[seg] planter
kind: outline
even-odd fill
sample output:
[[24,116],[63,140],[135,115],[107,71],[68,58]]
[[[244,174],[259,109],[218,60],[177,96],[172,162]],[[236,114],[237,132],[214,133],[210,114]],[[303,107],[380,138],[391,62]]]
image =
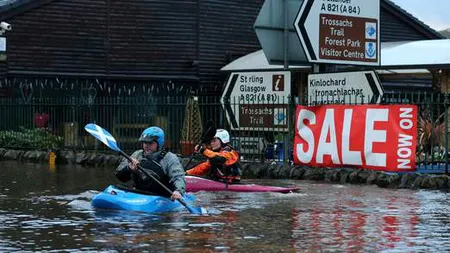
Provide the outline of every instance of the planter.
[[[63,126],[64,142],[64,146],[67,147],[75,147],[78,145],[78,141],[79,135],[78,137],[79,126],[77,122],[65,122]],[[94,140],[94,138],[90,138],[93,140]]]
[[195,142],[191,141],[180,141],[181,147],[181,155],[186,156],[190,155],[194,152],[194,148],[196,144]]

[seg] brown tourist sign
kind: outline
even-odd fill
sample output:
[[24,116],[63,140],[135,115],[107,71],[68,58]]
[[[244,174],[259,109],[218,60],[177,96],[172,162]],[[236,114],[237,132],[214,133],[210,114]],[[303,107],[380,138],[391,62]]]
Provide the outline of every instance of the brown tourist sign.
[[362,65],[380,65],[380,38],[379,29],[380,25],[379,21],[380,5],[379,0],[304,0],[296,19],[294,25],[302,45],[309,61],[319,63],[349,64]]
[[221,98],[221,102],[226,113],[227,118],[233,130],[249,130],[284,131],[288,131],[287,113],[289,101],[289,96],[291,93],[291,76],[289,71],[282,71],[264,72],[233,72],[228,79],[227,84]]

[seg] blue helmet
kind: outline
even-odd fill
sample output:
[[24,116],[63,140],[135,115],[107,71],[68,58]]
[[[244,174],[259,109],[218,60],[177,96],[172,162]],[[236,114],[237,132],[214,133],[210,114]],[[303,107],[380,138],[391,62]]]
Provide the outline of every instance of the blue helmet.
[[164,132],[161,128],[153,126],[144,130],[141,135],[139,139],[140,142],[148,142],[157,141],[158,145],[158,149],[162,149],[164,144]]

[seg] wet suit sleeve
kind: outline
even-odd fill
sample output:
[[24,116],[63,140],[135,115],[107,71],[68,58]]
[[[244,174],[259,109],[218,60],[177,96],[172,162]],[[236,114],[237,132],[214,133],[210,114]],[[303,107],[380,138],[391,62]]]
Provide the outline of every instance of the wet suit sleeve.
[[168,152],[164,158],[167,162],[168,163],[164,166],[167,166],[167,175],[169,178],[169,182],[171,190],[174,191],[176,190],[182,194],[186,193],[185,192],[186,187],[185,174],[183,167],[180,162],[177,156],[172,153]]
[[211,150],[207,149],[202,153],[211,161],[211,163],[225,164],[223,165],[229,166],[234,164],[238,162],[239,160],[239,156],[237,152],[233,150],[222,149],[220,152],[215,152]]
[[117,168],[115,174],[118,179],[122,182],[126,182],[130,180],[131,180],[131,176],[132,172],[129,168],[128,165],[128,160],[124,158],[123,158],[121,162]]
[[[131,169],[128,167],[129,161],[125,158],[123,158],[121,162],[117,168],[115,174],[118,179],[122,182],[126,182],[130,180],[131,180],[132,174],[133,173]],[[136,151],[136,152],[132,154],[132,157],[136,158],[138,153],[138,151]]]
[[193,168],[187,171],[186,172],[187,175],[193,175],[198,176],[207,175],[210,169],[212,164],[216,166],[223,164],[227,166],[233,165],[239,161],[239,156],[237,152],[233,150],[229,150],[226,148],[227,149],[223,149],[219,152],[215,152],[209,149],[205,149],[202,154],[207,157],[208,161],[201,163]]
[[211,167],[211,166],[209,162],[210,161],[206,161],[199,164],[193,168],[186,171],[186,173],[187,175],[200,176],[208,174],[208,172]]

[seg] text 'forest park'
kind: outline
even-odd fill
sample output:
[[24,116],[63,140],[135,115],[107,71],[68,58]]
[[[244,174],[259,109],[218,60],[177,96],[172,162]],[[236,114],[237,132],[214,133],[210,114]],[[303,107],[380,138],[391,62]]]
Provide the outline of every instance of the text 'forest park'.
[[[329,26],[331,36],[340,37],[345,37],[345,29],[346,27],[350,28],[353,27],[353,21],[346,19],[342,20],[338,19],[332,19],[325,17],[321,17],[322,25]],[[353,51],[346,49],[342,51],[331,48],[321,48],[321,55],[337,57],[342,57],[356,59],[365,59],[365,54],[357,50]],[[357,48],[361,48],[361,40],[356,40],[341,38],[334,38],[326,36],[324,41],[326,46],[347,47]]]

